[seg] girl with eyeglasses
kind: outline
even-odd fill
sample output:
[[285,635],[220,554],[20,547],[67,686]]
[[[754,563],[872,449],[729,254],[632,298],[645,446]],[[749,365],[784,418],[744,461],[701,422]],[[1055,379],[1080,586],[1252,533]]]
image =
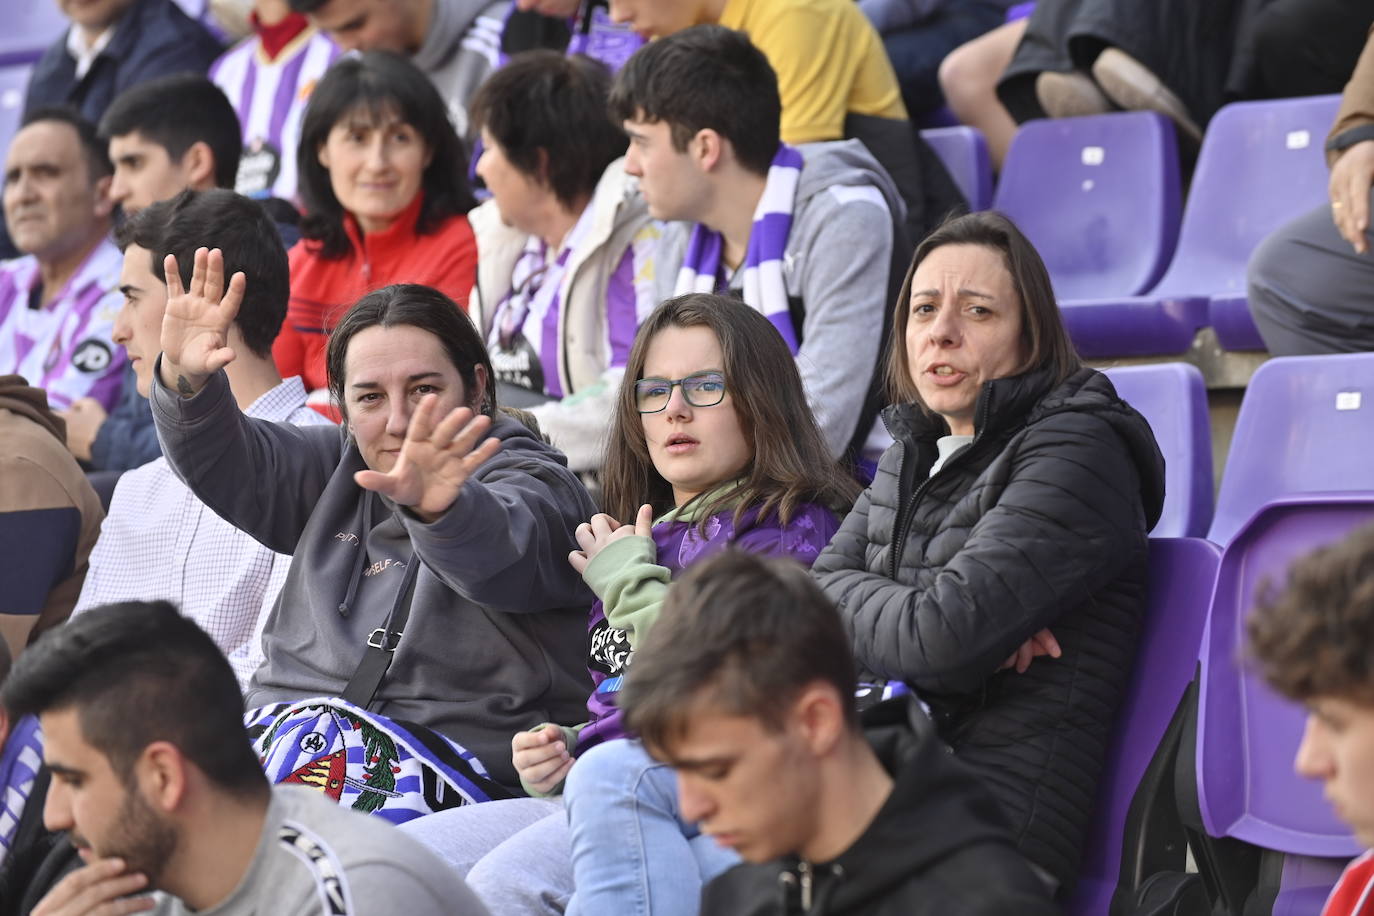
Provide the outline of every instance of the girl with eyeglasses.
[[[474,806],[416,822],[408,828],[462,870],[474,861],[483,835],[492,851],[475,864],[467,878],[494,913],[544,912],[538,901],[568,895],[575,863],[577,891],[566,912],[637,912],[622,904],[647,887],[654,913],[695,913],[702,883],[738,859],[678,820],[671,801],[661,809],[644,803],[631,787],[642,782],[657,787],[656,798],[672,799],[677,781],[671,769],[650,759],[636,741],[627,741],[615,698],[624,677],[633,677],[632,652],[655,622],[669,584],[687,566],[729,548],[793,557],[808,567],[827,544],[859,487],[830,456],[806,402],[797,368],[785,342],[766,318],[743,302],[711,294],[690,294],[666,301],[642,324],[629,357],[606,448],[603,476],[605,512],[578,527],[571,561],[599,599],[591,609],[589,666],[595,688],[588,702],[589,721],[576,727],[549,724],[513,736],[513,762],[527,791],[536,796],[559,795],[565,776],[583,783],[581,809],[570,795],[567,815],[559,801],[529,800]],[[677,852],[646,859],[625,838],[634,830],[655,832]],[[585,812],[596,821],[579,831],[579,816]]]

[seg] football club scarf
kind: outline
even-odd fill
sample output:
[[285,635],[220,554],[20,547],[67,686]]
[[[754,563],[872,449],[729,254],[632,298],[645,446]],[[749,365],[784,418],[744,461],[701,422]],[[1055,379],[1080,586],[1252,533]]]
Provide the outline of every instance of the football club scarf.
[[363,710],[339,698],[316,698],[296,702],[272,704],[247,712],[244,720],[265,772],[272,783],[300,784],[313,787],[340,805],[376,815],[397,824],[448,808],[514,796],[492,780],[476,755],[430,729]]
[[[799,179],[804,159],[795,148],[781,144],[768,172],[764,192],[755,211],[744,263],[743,290],[745,303],[762,314],[779,330],[794,356],[798,349],[798,337],[791,316],[783,269],[784,255],[791,227]],[[721,234],[698,223],[692,231],[676,284],[675,295],[697,292],[716,292],[721,268],[722,241]]]

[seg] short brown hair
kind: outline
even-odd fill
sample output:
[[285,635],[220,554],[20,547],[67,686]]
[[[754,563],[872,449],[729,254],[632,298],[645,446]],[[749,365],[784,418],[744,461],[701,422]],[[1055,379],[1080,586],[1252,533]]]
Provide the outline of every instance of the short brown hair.
[[948,245],[976,245],[992,249],[1000,253],[1022,307],[1021,345],[1026,358],[1012,375],[1049,367],[1054,384],[1061,383],[1081,367],[1081,362],[1063,324],[1048,271],[1035,248],[1009,218],[997,211],[980,211],[948,219],[924,239],[915,251],[894,307],[892,342],[888,364],[888,385],[890,400],[895,403],[914,403],[925,409],[911,376],[905,343],[914,273],[921,262],[935,250]]
[[686,733],[691,713],[704,702],[730,715],[757,718],[770,731],[781,730],[788,708],[805,687],[820,681],[838,691],[849,727],[858,729],[858,717],[853,702],[857,679],[852,650],[838,611],[804,567],[787,557],[771,558],[731,549],[691,566],[670,588],[659,620],[635,652],[632,670],[616,700],[629,728],[652,749],[662,749]]
[[1258,604],[1246,622],[1250,659],[1271,687],[1293,700],[1304,701],[1319,697],[1336,697],[1374,704],[1374,524],[1360,528],[1336,543],[1315,550],[1292,564],[1281,592],[1271,585],[1262,589]]

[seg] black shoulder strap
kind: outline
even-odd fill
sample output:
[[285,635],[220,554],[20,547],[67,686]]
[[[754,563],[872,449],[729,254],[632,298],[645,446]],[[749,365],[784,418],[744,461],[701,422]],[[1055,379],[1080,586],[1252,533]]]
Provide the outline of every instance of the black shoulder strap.
[[405,628],[412,603],[421,560],[412,552],[395,602],[385,624],[370,633],[363,657],[342,693],[343,699],[362,709],[368,709],[388,669]]

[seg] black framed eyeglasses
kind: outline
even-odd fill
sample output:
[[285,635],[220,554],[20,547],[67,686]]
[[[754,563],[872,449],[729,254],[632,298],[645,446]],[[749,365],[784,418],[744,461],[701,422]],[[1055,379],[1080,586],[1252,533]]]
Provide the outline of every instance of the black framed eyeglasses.
[[666,408],[671,398],[673,388],[680,386],[688,405],[703,408],[721,404],[726,392],[725,379],[720,372],[711,371],[693,374],[677,380],[662,378],[644,378],[635,382],[635,394],[637,409],[642,414],[660,412]]

